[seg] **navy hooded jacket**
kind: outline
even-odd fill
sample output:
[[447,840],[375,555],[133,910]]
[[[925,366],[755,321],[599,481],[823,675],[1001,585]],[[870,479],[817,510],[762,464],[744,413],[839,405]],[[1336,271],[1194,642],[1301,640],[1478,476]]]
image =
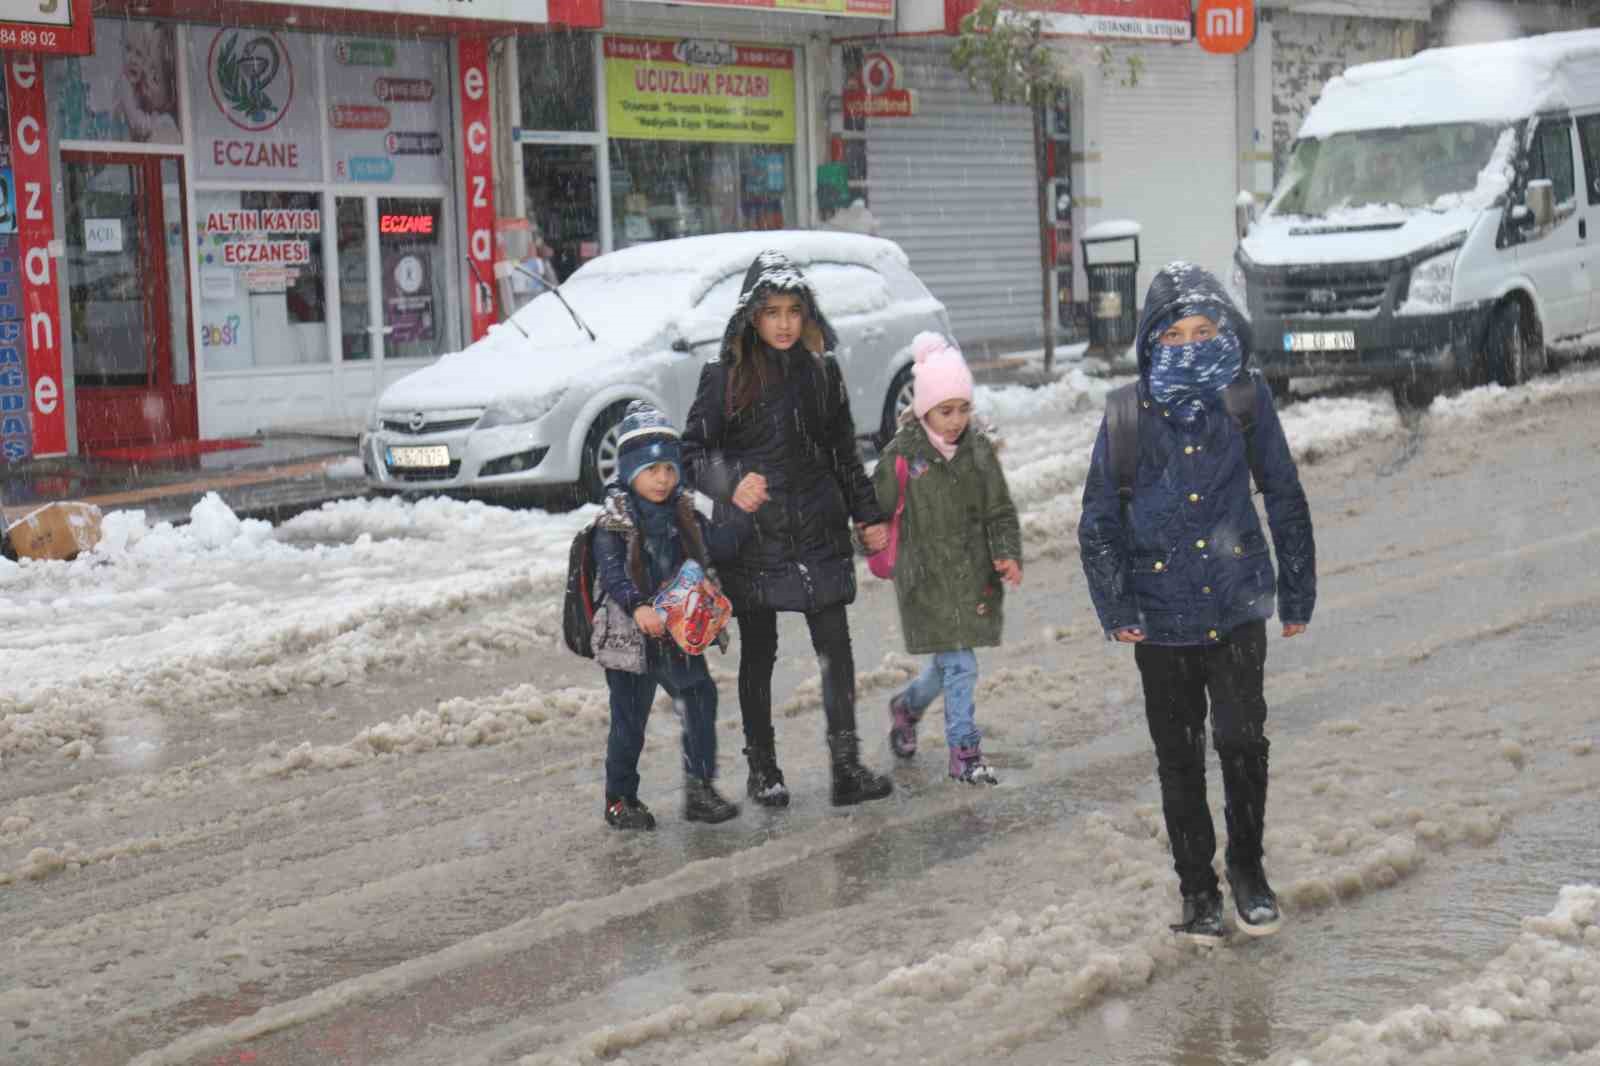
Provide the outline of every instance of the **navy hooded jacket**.
[[[1240,624],[1272,616],[1276,600],[1285,623],[1309,624],[1316,600],[1315,548],[1309,507],[1268,387],[1250,367],[1250,327],[1214,276],[1188,263],[1165,266],[1151,283],[1137,337],[1140,409],[1138,467],[1127,529],[1114,472],[1109,467],[1106,423],[1102,421],[1085,484],[1079,534],[1082,560],[1094,605],[1108,637],[1127,626],[1143,628],[1147,644],[1185,646],[1215,644]],[[1258,476],[1280,569],[1276,575],[1253,500],[1244,434],[1216,397],[1193,425],[1184,425],[1151,399],[1149,384],[1153,328],[1182,305],[1199,302],[1221,304],[1241,343],[1244,374],[1255,374],[1257,402],[1251,443],[1258,460]]]

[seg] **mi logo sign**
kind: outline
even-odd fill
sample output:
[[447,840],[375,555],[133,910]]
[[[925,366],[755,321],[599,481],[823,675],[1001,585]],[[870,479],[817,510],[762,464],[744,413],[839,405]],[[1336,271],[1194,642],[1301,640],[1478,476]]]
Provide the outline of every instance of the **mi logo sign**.
[[1254,30],[1254,0],[1202,0],[1195,13],[1196,25],[1196,37],[1200,45],[1207,51],[1220,54],[1233,54],[1241,52],[1251,44]]

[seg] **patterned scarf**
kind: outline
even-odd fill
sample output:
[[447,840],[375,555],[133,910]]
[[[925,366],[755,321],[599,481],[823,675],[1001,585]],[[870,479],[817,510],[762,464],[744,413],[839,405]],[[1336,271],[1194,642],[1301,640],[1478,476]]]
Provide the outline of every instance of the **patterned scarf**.
[[[1151,397],[1185,424],[1192,424],[1207,405],[1215,400],[1225,388],[1238,377],[1242,364],[1242,346],[1225,313],[1212,306],[1203,308],[1183,306],[1177,309],[1153,329],[1148,385]],[[1207,341],[1175,346],[1161,344],[1157,338],[1176,320],[1201,312],[1217,323],[1218,335]]]

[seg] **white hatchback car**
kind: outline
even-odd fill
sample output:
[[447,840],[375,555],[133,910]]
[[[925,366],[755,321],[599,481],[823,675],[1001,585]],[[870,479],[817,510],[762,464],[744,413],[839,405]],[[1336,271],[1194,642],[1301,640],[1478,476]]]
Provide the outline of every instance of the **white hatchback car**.
[[951,335],[948,313],[911,271],[905,253],[893,242],[865,236],[811,231],[766,231],[686,238],[643,245],[599,257],[578,270],[559,289],[575,316],[551,293],[538,297],[479,341],[405,377],[384,390],[372,408],[360,448],[370,487],[391,492],[512,489],[576,483],[589,499],[599,499],[616,466],[616,427],[629,401],[643,399],[656,405],[682,426],[706,361],[716,356],[748,266],[763,249],[779,248],[802,266],[839,338],[839,358],[859,433],[889,435],[911,392],[911,341],[923,329]]

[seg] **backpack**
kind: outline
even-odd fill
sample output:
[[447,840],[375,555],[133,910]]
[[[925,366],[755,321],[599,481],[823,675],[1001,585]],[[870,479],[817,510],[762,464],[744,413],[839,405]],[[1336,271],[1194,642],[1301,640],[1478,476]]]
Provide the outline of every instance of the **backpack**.
[[597,585],[595,560],[592,549],[592,536],[597,523],[591,522],[576,534],[571,543],[563,605],[563,635],[566,646],[573,652],[585,658],[594,658],[593,637],[593,619],[602,591]]
[[[1125,514],[1133,499],[1138,459],[1138,435],[1141,408],[1137,382],[1117,388],[1108,394],[1106,410],[1108,465],[1113,473]],[[1244,435],[1247,462],[1258,492],[1262,481],[1253,437],[1258,383],[1252,374],[1229,383],[1223,390],[1224,407]]]

